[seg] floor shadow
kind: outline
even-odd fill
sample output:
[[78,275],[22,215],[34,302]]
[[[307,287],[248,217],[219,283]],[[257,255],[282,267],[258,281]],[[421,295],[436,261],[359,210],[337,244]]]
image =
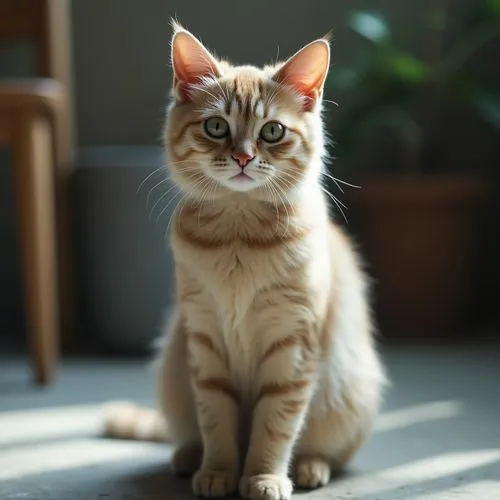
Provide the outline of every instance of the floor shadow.
[[181,479],[174,476],[170,470],[168,464],[164,465],[154,466],[141,470],[135,471],[127,477],[118,485],[120,490],[125,491],[133,491],[137,495],[134,499],[160,500],[188,498],[191,496],[191,487],[189,479]]
[[[191,488],[191,478],[179,478],[173,475],[167,465],[165,466],[151,467],[140,472],[137,472],[129,476],[124,482],[120,484],[120,489],[136,492],[137,496],[126,500],[174,500],[194,498]],[[333,476],[330,484],[335,484],[335,481],[350,478],[355,479],[362,472],[354,470],[344,470],[337,473]],[[294,497],[303,498],[309,498],[311,494],[311,490],[294,490]],[[230,497],[224,497],[229,499],[233,499],[241,498],[236,494]],[[327,489],[318,489],[317,492],[327,493]]]
[[0,397],[3,395],[10,395],[8,396],[16,395],[20,393],[34,392],[38,389],[36,385],[26,378],[21,377],[4,380],[6,379],[0,379]]
[[51,471],[31,474],[0,481],[0,499],[5,500],[19,500],[19,490],[25,492],[23,498],[38,500],[49,498],[64,500],[71,498],[75,500],[187,500],[193,498],[189,480],[176,478],[170,471],[168,457],[161,458],[158,455],[145,464],[143,458],[136,462],[132,459],[114,461],[100,464],[74,468],[63,471]]

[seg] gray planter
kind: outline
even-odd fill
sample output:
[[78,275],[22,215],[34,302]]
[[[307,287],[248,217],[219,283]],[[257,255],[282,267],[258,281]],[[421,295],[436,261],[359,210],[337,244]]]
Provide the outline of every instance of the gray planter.
[[[171,255],[166,232],[167,226],[177,200],[171,200],[177,191],[174,187],[157,205],[152,218],[148,217],[150,210],[158,200],[171,186],[167,178],[149,194],[149,207],[145,207],[149,191],[160,181],[168,177],[165,170],[152,174],[165,162],[160,148],[115,147],[100,147],[81,149],[74,185],[75,189],[78,260],[78,275],[81,328],[81,335],[112,351],[123,353],[142,353],[151,349],[151,343],[161,332],[164,316],[172,302],[174,282]],[[156,222],[157,215],[171,201],[170,205]],[[142,181],[151,174],[150,178],[143,183],[141,190],[137,192]]]

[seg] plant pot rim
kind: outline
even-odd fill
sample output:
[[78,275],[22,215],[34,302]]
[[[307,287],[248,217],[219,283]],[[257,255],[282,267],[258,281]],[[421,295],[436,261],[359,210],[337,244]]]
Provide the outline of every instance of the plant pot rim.
[[449,175],[429,175],[411,178],[405,177],[387,177],[365,176],[356,180],[359,189],[350,189],[348,196],[353,199],[389,201],[400,200],[408,201],[436,199],[445,202],[451,199],[458,200],[485,200],[490,187],[484,176],[476,175],[447,174]]

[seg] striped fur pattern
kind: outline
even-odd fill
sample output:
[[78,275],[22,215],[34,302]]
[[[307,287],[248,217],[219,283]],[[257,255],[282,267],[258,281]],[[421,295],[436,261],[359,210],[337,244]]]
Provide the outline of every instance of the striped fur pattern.
[[[174,446],[173,466],[177,473],[191,475],[194,494],[214,498],[238,491],[243,498],[270,500],[289,499],[294,487],[315,488],[328,482],[332,472],[347,463],[368,435],[380,405],[384,371],[375,348],[366,292],[366,281],[348,238],[331,222],[321,184],[324,138],[321,116],[321,97],[330,57],[328,40],[320,39],[308,45],[287,61],[272,67],[233,66],[212,56],[191,33],[176,25],[172,51],[175,80],[165,128],[165,143],[170,173],[184,193],[169,227],[176,268],[177,302],[158,357],[158,393]],[[230,132],[222,138],[214,138],[206,131],[206,119],[222,117]],[[260,132],[269,121],[283,125],[285,135],[275,142],[267,142]],[[242,151],[252,158],[244,169],[233,157]]]

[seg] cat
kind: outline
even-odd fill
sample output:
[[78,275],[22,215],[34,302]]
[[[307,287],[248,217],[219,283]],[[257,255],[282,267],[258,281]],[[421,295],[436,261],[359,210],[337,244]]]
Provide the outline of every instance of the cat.
[[109,435],[173,441],[175,448],[171,463],[176,474],[192,476],[193,494],[215,498],[238,492],[244,499],[281,500],[290,498],[294,487],[315,488],[325,485],[333,473],[347,464],[369,434],[380,407],[387,378],[377,347],[369,303],[368,281],[350,239],[331,219],[322,184],[326,151],[322,117],[323,88],[330,64],[330,45],[327,37],[314,40],[284,62],[264,67],[234,66],[213,56],[193,34],[174,22],[171,54],[174,77],[171,100],[166,115],[164,142],[170,175],[185,196],[174,212],[169,229],[175,264],[176,304],[156,363],[161,417],[145,409],[117,405],[107,422]]

